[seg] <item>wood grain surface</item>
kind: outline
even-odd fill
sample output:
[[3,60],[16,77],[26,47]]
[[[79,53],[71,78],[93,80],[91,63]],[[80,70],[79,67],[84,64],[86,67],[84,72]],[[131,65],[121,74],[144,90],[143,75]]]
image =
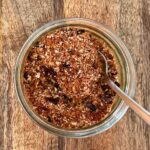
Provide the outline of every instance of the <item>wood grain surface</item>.
[[14,85],[14,68],[16,59],[21,47],[30,34],[33,32],[39,27],[50,21],[57,19],[71,17],[80,17],[89,18],[108,25],[126,44],[132,55],[136,69],[137,75],[137,84],[135,97],[139,103],[150,111],[150,34],[150,0],[0,0],[0,150],[150,150],[150,127],[139,118],[133,111],[129,109],[125,116],[117,124],[107,131],[101,134],[89,138],[81,139],[68,139],[55,136],[48,133],[33,123],[24,112],[17,100]]

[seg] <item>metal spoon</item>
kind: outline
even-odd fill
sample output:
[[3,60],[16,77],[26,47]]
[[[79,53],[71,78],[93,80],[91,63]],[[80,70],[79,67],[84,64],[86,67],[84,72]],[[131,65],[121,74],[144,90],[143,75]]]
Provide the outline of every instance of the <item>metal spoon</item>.
[[134,100],[122,91],[109,77],[108,72],[108,65],[107,61],[105,57],[102,53],[98,51],[99,54],[102,61],[103,61],[104,65],[104,72],[106,79],[107,82],[111,89],[116,92],[117,95],[123,99],[126,103],[127,104],[129,105],[131,109],[135,111],[142,119],[150,125],[150,112],[149,112],[146,110],[141,106]]

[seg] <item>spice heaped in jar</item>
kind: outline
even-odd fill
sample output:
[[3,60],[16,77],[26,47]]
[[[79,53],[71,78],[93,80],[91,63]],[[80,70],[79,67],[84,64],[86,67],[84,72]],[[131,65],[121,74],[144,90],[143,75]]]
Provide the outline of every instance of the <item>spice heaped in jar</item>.
[[135,80],[131,80],[135,77],[135,71],[131,57],[127,49],[120,39],[105,27],[90,20],[78,18],[71,18],[69,19],[59,20],[47,24],[39,29],[31,35],[24,45],[17,60],[16,69],[16,87],[19,98],[20,101],[25,110],[35,122],[48,131],[58,135],[72,137],[85,137],[105,131],[117,122],[125,113],[128,108],[124,102],[119,99],[103,80],[103,65],[100,61],[96,51],[101,51],[107,58],[109,65],[109,72],[111,79],[115,81],[115,83],[127,92],[129,96],[133,96],[135,88]]

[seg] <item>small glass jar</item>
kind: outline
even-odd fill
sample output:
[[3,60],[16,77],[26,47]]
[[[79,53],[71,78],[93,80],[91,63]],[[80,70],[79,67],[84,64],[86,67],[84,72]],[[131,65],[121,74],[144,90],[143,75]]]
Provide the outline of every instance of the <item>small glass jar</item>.
[[86,137],[100,133],[105,131],[110,128],[115,124],[123,117],[126,112],[128,108],[128,107],[123,100],[121,100],[117,97],[114,104],[111,114],[104,120],[98,124],[94,126],[88,128],[82,129],[64,129],[57,127],[54,126],[43,120],[35,113],[27,102],[23,92],[21,77],[23,64],[29,52],[30,47],[35,43],[40,36],[48,32],[64,26],[73,26],[85,28],[87,30],[93,33],[105,41],[111,48],[112,49],[117,61],[120,72],[119,71],[120,77],[121,87],[129,96],[133,97],[134,95],[136,82],[135,77],[135,70],[133,62],[130,54],[128,50],[121,40],[113,33],[105,27],[105,26],[88,19],[78,18],[67,18],[69,19],[64,19],[50,22],[38,29],[29,37],[23,46],[21,50],[17,59],[16,64],[15,77],[16,89],[19,99],[19,101],[24,109],[34,122],[35,122],[40,126],[49,132],[50,132],[57,135],[62,136],[77,138]]

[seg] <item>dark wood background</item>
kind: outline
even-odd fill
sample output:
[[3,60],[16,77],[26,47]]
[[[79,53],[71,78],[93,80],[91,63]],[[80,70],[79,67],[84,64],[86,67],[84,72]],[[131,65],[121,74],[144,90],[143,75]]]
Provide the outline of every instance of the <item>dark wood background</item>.
[[118,34],[125,43],[131,52],[137,72],[137,84],[135,97],[139,103],[149,110],[150,110],[150,0],[0,0],[0,150],[77,150],[150,150],[150,127],[139,118],[133,111],[129,110],[125,116],[117,124],[107,131],[101,134],[89,138],[81,139],[68,139],[55,136],[48,133],[36,125],[30,120],[22,109],[19,103],[18,103],[14,87],[14,83],[13,79],[15,62],[21,47],[30,34],[33,32],[39,27],[50,21],[57,19],[71,17],[80,17],[89,18],[108,25],[117,34]]

